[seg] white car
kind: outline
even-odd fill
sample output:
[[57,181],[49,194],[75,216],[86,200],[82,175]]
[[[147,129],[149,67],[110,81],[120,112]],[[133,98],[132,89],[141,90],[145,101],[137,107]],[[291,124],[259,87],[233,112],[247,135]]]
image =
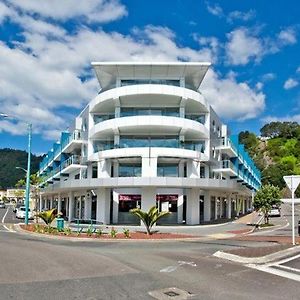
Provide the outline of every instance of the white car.
[[[20,206],[22,207],[17,208],[16,217],[18,219],[25,219],[26,207],[24,206]],[[33,214],[31,210],[30,209],[29,207],[28,212],[28,219],[33,219]]]
[[278,208],[274,208],[274,207],[270,210],[269,215],[271,217],[279,217],[281,216],[280,209]]

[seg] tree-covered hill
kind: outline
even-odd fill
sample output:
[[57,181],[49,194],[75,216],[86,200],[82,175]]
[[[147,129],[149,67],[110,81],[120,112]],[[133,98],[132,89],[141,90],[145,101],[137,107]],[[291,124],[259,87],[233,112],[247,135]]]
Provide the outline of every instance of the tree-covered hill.
[[[25,177],[25,172],[21,170],[16,169],[16,167],[21,167],[27,170],[27,155],[28,155],[26,151],[17,150],[6,148],[0,150],[0,189],[5,189],[9,187],[14,187],[17,181]],[[38,156],[32,155],[31,160],[31,173],[37,172],[39,167],[39,163],[42,159],[42,156]]]
[[263,184],[269,183],[277,186],[286,193],[286,186],[282,176],[287,175],[300,175],[300,125],[295,122],[272,122],[265,125],[260,129],[261,136],[259,138],[253,133],[246,131],[239,133],[239,139],[241,143],[245,144],[245,147],[254,160],[257,166],[262,171],[262,180]]

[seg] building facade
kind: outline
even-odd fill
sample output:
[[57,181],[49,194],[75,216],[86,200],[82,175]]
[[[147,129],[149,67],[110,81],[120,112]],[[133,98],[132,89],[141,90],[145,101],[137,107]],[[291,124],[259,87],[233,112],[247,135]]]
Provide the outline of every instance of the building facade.
[[177,63],[92,63],[101,88],[100,92],[81,112],[67,132],[62,132],[60,140],[56,142],[41,163],[39,174],[43,177],[41,209],[56,207],[71,220],[78,219],[94,219],[105,224],[137,224],[138,220],[128,210],[137,207],[146,210],[155,205],[161,210],[171,211],[170,216],[161,220],[165,224],[198,224],[222,218],[231,218],[248,210],[251,206],[251,198],[260,185],[260,173],[236,136],[230,136],[228,128],[222,122],[201,93],[201,83],[210,65],[209,63],[193,63],[179,62]]

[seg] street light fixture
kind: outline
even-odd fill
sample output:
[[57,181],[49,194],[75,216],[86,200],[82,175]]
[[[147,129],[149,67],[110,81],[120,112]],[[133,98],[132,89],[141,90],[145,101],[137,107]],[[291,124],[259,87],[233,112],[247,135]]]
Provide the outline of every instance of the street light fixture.
[[[26,187],[25,206],[25,224],[28,225],[28,219],[29,205],[30,185],[30,175],[31,155],[31,144],[32,128],[32,124],[30,123],[24,122],[27,124],[28,128],[28,158],[27,162],[26,179]],[[4,118],[8,118],[17,119],[19,118],[2,113],[0,113],[0,117]]]

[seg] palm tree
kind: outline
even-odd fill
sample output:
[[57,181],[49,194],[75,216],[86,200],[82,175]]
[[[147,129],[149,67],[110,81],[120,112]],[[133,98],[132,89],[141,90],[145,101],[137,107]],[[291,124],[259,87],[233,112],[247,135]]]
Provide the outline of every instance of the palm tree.
[[151,229],[154,224],[160,219],[163,217],[170,215],[171,213],[167,211],[158,212],[158,209],[155,207],[157,206],[154,206],[150,208],[148,212],[145,212],[143,211],[139,208],[131,209],[130,212],[131,213],[138,217],[144,224],[146,228],[147,234],[147,235],[151,235]]
[[51,224],[57,216],[57,210],[58,209],[54,208],[53,209],[45,211],[43,211],[37,214],[37,216],[43,220],[46,224],[48,227],[49,229]]

